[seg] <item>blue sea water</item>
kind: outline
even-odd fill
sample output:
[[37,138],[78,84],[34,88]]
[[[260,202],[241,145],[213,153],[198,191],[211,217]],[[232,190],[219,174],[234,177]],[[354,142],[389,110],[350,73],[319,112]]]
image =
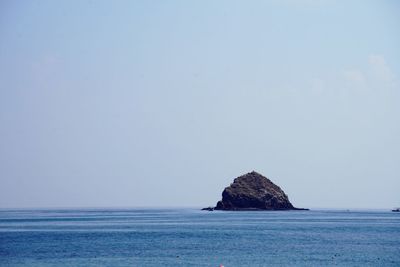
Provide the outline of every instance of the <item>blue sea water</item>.
[[87,209],[85,210],[0,210],[0,266],[221,266],[330,266],[400,266],[400,213],[377,211],[275,211],[271,212],[253,211],[228,212],[220,211],[209,212],[190,209]]

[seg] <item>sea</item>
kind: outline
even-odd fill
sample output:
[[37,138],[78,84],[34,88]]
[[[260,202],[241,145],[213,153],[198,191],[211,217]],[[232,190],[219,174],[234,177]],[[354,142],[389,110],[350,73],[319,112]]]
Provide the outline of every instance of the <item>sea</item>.
[[274,211],[202,211],[198,209],[157,209],[80,209],[0,210],[0,266],[211,266],[215,267],[242,266],[400,266],[400,213],[388,211],[348,210]]

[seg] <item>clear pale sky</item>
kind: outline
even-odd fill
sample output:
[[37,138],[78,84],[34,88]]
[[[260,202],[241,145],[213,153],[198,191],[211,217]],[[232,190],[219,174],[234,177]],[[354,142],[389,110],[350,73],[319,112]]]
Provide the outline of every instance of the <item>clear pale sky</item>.
[[260,172],[282,187],[294,205],[299,207],[346,208],[392,208],[400,205],[400,3],[396,1],[152,1],[24,1],[2,0],[0,4],[0,207],[75,207],[210,206],[220,199],[222,190],[238,176],[253,170]]

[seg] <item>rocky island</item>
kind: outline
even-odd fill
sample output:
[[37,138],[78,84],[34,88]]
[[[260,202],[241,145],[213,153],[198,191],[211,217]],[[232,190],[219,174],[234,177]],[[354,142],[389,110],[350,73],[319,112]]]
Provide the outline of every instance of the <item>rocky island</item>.
[[297,208],[292,205],[287,196],[282,189],[266,177],[254,171],[251,172],[236,178],[232,184],[224,189],[222,193],[222,200],[218,202],[215,208],[211,207],[202,209],[205,210],[280,210],[306,210],[308,209]]

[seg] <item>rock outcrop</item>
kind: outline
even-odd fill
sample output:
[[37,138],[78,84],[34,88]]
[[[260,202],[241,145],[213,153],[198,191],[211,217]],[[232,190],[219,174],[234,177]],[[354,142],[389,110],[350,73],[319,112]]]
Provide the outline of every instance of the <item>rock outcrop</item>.
[[[229,187],[226,187],[222,193],[222,200],[217,203],[215,210],[304,210],[306,209],[295,208],[290,202],[287,196],[282,189],[267,178],[254,171],[236,178],[234,181]],[[209,208],[206,210],[213,210]]]

